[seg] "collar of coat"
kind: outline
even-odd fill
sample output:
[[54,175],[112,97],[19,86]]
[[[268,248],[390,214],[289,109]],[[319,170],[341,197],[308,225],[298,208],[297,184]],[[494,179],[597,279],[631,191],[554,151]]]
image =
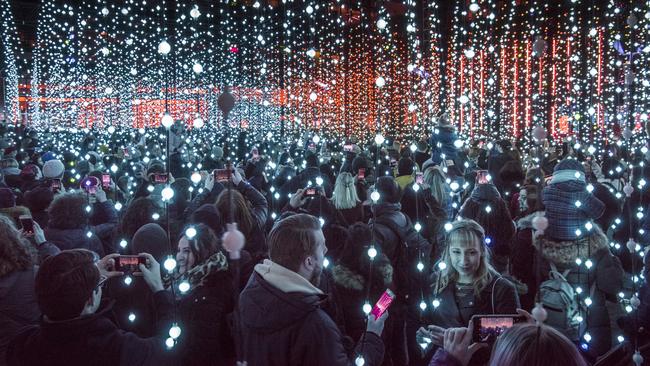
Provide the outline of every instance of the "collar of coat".
[[289,293],[294,292],[317,295],[323,295],[323,292],[312,284],[306,279],[297,273],[286,268],[267,259],[266,259],[261,263],[256,265],[255,270],[263,279],[273,286],[285,293]]

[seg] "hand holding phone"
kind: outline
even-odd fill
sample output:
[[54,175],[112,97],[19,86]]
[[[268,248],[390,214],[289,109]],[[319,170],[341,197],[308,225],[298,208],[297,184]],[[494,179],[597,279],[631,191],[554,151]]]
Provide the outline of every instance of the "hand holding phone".
[[111,186],[111,178],[110,174],[102,174],[102,187],[106,189],[109,189]]
[[114,258],[115,260],[115,270],[126,273],[133,273],[139,271],[139,265],[142,264],[147,265],[147,258],[143,256],[133,255],[121,255]]
[[320,193],[320,188],[318,187],[307,187],[304,191],[303,193],[303,197],[315,197],[319,195]]
[[213,171],[215,181],[221,182],[225,182],[229,180],[231,175],[233,171],[232,169],[217,169]]
[[359,181],[365,179],[365,168],[359,168],[357,177]]
[[511,315],[474,315],[471,320],[473,327],[472,341],[475,343],[486,343],[491,344],[495,342],[498,336],[500,336],[504,331],[518,323],[525,323],[527,320],[525,316],[516,314]]
[[34,230],[34,223],[32,217],[28,215],[20,215],[19,217],[19,221],[23,230],[23,231],[26,236],[30,236],[34,235],[35,231]]
[[384,312],[386,312],[394,300],[396,295],[388,288],[382,295],[375,305],[371,311],[371,314],[375,316],[375,319],[379,319]]

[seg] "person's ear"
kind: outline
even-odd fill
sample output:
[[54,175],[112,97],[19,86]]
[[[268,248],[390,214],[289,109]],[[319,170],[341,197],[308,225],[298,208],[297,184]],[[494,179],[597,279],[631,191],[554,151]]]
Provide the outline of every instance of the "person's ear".
[[314,257],[311,255],[310,255],[304,260],[304,264],[306,268],[311,270],[314,266],[315,262]]

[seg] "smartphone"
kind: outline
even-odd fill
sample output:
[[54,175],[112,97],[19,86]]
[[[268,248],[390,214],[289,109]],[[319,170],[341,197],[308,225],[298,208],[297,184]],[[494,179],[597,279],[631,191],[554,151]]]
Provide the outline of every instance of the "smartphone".
[[486,170],[478,170],[477,173],[476,180],[478,184],[488,184],[489,182],[488,175],[489,177],[488,171]]
[[156,183],[160,183],[164,184],[168,182],[168,174],[166,173],[161,173],[159,174],[154,174],[154,182]]
[[417,174],[416,172],[416,183],[419,185],[423,184],[423,174],[422,172],[418,172]]
[[304,191],[303,196],[306,197],[315,197],[319,195],[319,191],[320,191],[318,187],[307,187]]
[[82,180],[80,184],[80,188],[87,192],[89,194],[95,194],[97,191],[97,187],[99,184],[99,179],[93,176],[88,176]]
[[397,165],[397,160],[393,158],[391,158],[390,161],[390,166],[391,168],[395,168]]
[[125,157],[129,157],[129,150],[128,148],[124,148],[123,150],[123,154]]
[[518,323],[522,323],[526,322],[526,318],[523,316],[514,314],[516,315],[475,315],[472,317],[473,327],[473,332],[472,339],[474,343],[494,343],[498,337],[507,329]]
[[32,217],[28,215],[19,215],[19,220],[24,232],[27,234],[33,234],[34,232],[34,226]]
[[382,316],[384,312],[388,309],[395,298],[395,294],[389,289],[386,289],[371,311],[371,314],[375,315],[375,320]]
[[219,182],[224,182],[229,180],[232,173],[232,169],[215,169],[213,173],[214,175],[214,179]]
[[110,174],[102,174],[102,187],[105,188],[110,188],[111,184],[111,178]]
[[343,148],[344,152],[352,152],[353,150],[353,145],[351,144],[345,144]]
[[115,270],[120,272],[131,273],[139,271],[139,264],[146,264],[146,257],[134,255],[121,255],[115,258]]
[[365,179],[365,168],[359,168],[357,177],[359,178],[357,179]]

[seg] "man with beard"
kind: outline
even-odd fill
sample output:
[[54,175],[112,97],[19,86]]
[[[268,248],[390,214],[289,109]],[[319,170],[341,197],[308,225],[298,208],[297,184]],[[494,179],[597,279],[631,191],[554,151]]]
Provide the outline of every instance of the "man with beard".
[[343,337],[334,322],[321,308],[327,297],[318,287],[327,249],[324,236],[317,218],[306,214],[295,214],[277,222],[269,234],[268,239],[270,259],[258,264],[240,298],[239,312],[242,341],[240,359],[256,366],[274,365],[350,365],[361,356],[367,365],[380,365],[383,360],[384,347],[381,337],[387,312],[377,319],[372,314],[368,318],[366,331],[361,337],[354,352],[348,352],[343,345]]

